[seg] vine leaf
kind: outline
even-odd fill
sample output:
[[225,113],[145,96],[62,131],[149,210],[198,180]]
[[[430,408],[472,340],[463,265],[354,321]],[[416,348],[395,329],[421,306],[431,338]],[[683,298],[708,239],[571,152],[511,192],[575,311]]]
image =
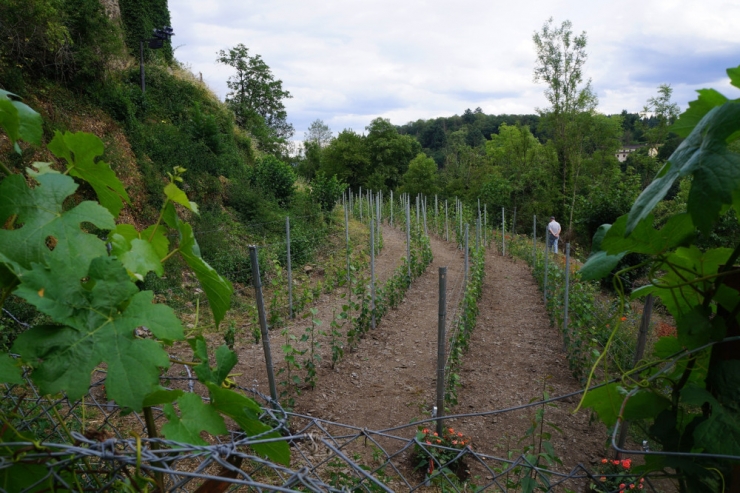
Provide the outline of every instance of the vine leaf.
[[625,235],[629,235],[663,198],[677,178],[692,174],[693,180],[687,203],[687,211],[690,215],[695,226],[703,233],[708,233],[721,211],[723,205],[733,203],[733,191],[740,186],[740,156],[727,148],[727,139],[740,130],[740,102],[731,101],[710,110],[701,120],[671,156],[668,161],[659,172],[656,178],[638,197],[629,213]]
[[231,298],[233,291],[233,286],[231,282],[222,276],[203,259],[191,226],[180,220],[176,213],[173,204],[169,203],[165,209],[163,217],[167,225],[179,232],[179,241],[178,250],[188,265],[195,273],[208,298],[216,326],[222,321],[231,304]]
[[162,432],[167,439],[175,441],[199,445],[207,445],[206,441],[202,439],[200,435],[201,431],[206,431],[213,435],[222,435],[228,432],[223,419],[212,405],[204,403],[199,395],[192,393],[185,393],[177,400],[180,411],[179,418],[172,404],[165,404],[162,410],[169,421],[162,426]]
[[613,426],[617,421],[619,410],[625,394],[624,388],[615,383],[611,383],[594,389],[590,389],[584,397],[581,405],[586,408],[592,408],[598,415],[602,422],[608,426]]
[[74,193],[78,186],[72,178],[59,174],[43,174],[35,178],[41,185],[31,189],[21,175],[13,175],[4,179],[0,185],[0,224],[4,222],[13,215],[17,215],[16,223],[23,226],[12,230],[0,229],[0,262],[4,263],[16,276],[31,268],[32,263],[43,263],[45,257],[51,252],[46,240],[53,239],[53,251],[66,259],[66,263],[77,268],[72,270],[73,278],[81,278],[87,270],[92,259],[106,254],[105,244],[96,236],[83,232],[80,227],[81,222],[88,222],[102,229],[111,229],[115,226],[113,217],[107,210],[94,202],[85,201],[65,213],[63,206],[65,199]]
[[701,120],[710,110],[727,102],[729,99],[714,89],[701,89],[696,92],[700,94],[697,100],[689,102],[689,107],[670,128],[671,131],[682,137],[686,138]]
[[101,204],[110,211],[116,218],[123,207],[123,201],[130,204],[130,199],[122,184],[108,164],[102,161],[96,162],[96,158],[104,154],[104,143],[95,135],[83,132],[72,133],[56,131],[53,139],[48,145],[49,150],[58,158],[64,158],[67,162],[67,166],[70,175],[77,177],[89,183],[95,191]]
[[164,190],[165,194],[168,199],[185,207],[198,215],[198,208],[196,203],[190,201],[184,191],[182,190],[173,183],[170,183],[165,186]]
[[[111,254],[117,257],[126,268],[129,273],[138,280],[143,280],[147,273],[152,271],[161,277],[164,272],[164,268],[156,251],[153,245],[146,240],[138,238],[138,232],[132,239],[130,232],[125,230],[130,228],[136,230],[130,225],[118,225],[115,231],[110,232],[109,238],[111,245]],[[125,226],[129,228],[122,228]]]
[[0,125],[8,135],[17,153],[22,152],[16,141],[21,140],[40,145],[42,134],[42,120],[40,114],[21,102],[20,97],[14,94],[4,90],[0,90]]
[[[221,413],[233,419],[248,436],[252,437],[258,435],[265,439],[280,438],[280,434],[276,431],[270,432],[272,428],[258,420],[262,410],[258,404],[253,400],[232,390],[222,388],[212,383],[207,383],[211,398],[211,404]],[[272,442],[250,443],[251,448],[273,461],[287,466],[290,462],[290,449],[286,441],[270,441]]]
[[205,340],[201,335],[188,341],[194,351],[195,356],[203,362],[199,365],[195,366],[194,370],[199,379],[203,383],[213,383],[217,385],[221,385],[227,377],[232,368],[236,365],[237,361],[236,353],[232,351],[225,345],[220,346],[216,352],[216,371],[214,372],[210,367]]
[[181,390],[168,390],[160,386],[157,390],[155,390],[146,396],[143,402],[143,407],[149,407],[157,405],[170,403],[176,400],[185,393]]
[[66,326],[37,326],[21,334],[12,348],[34,369],[32,377],[45,395],[65,391],[72,400],[78,399],[87,392],[92,370],[102,362],[107,364],[106,388],[109,396],[120,405],[138,411],[142,410],[144,398],[158,387],[159,368],[169,367],[169,358],[158,342],[148,339],[135,339],[135,329],[145,325],[157,338],[166,342],[183,339],[183,327],[170,307],[152,303],[153,295],[151,291],[139,292],[121,263],[114,258],[100,257],[93,260],[84,282],[71,282],[65,258],[52,255],[48,267],[37,264],[24,276],[16,294]]
[[18,367],[16,360],[6,353],[0,353],[0,383],[20,384],[24,383],[22,376],[21,368]]

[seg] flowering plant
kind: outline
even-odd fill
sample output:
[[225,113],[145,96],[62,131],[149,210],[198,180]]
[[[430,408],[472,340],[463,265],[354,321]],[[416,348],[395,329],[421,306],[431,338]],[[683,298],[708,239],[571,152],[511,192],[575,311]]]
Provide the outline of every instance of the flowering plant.
[[604,492],[623,491],[639,489],[643,489],[644,478],[640,478],[637,475],[630,473],[632,462],[629,458],[621,460],[615,459],[612,460],[603,458],[597,466],[595,471],[594,478],[590,485],[591,491],[598,492]]
[[431,475],[437,467],[455,470],[462,464],[462,458],[455,460],[461,450],[467,446],[470,447],[471,439],[460,432],[456,432],[452,427],[444,427],[440,436],[433,428],[419,427],[416,436],[418,442],[415,448],[415,454],[419,461],[416,468],[420,469],[424,468],[427,475]]

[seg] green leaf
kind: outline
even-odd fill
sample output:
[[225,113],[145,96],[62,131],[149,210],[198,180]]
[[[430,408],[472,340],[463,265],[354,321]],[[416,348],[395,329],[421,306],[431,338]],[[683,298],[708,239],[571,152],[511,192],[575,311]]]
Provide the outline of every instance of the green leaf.
[[102,161],[96,162],[96,158],[104,154],[104,143],[95,135],[83,132],[74,133],[57,131],[48,146],[49,150],[58,158],[64,158],[67,162],[67,166],[70,175],[77,177],[89,183],[95,191],[101,204],[110,211],[116,218],[123,207],[123,201],[130,204],[130,199],[122,184],[108,164]]
[[[212,405],[221,413],[233,419],[249,437],[268,432],[271,428],[257,419],[262,411],[259,405],[251,399],[234,391],[222,388],[212,383],[207,384],[210,393]],[[265,456],[273,461],[288,466],[290,462],[290,449],[286,441],[273,441],[275,442],[254,443],[250,445],[256,452]],[[279,433],[275,431],[267,434],[262,438],[280,438]]]
[[168,390],[160,386],[158,389],[152,392],[145,397],[143,403],[143,407],[149,407],[173,402],[185,393],[181,390]]
[[227,345],[222,345],[217,349],[216,354],[217,368],[215,376],[217,385],[221,385],[235,365],[237,364],[237,356],[235,352],[230,350]]
[[5,178],[0,184],[0,223],[4,223],[13,213],[18,215],[16,223],[24,226],[13,230],[0,229],[0,262],[5,263],[16,276],[31,268],[32,263],[43,263],[46,256],[51,253],[46,241],[52,237],[54,245],[54,252],[64,258],[71,267],[72,279],[78,279],[84,276],[92,259],[107,254],[104,242],[95,236],[81,231],[80,223],[89,222],[102,229],[111,229],[115,227],[114,220],[108,211],[96,203],[88,201],[84,202],[65,212],[63,206],[64,202],[78,187],[70,177],[58,174],[45,174],[37,177],[40,185],[31,190],[22,176],[16,175]]
[[617,265],[621,259],[627,253],[622,253],[615,255],[609,255],[602,250],[591,255],[585,264],[581,267],[580,272],[582,279],[587,280],[593,280],[602,278],[609,274]]
[[217,327],[230,307],[233,287],[231,282],[217,273],[209,264],[202,259],[199,247],[193,233],[191,226],[178,218],[172,204],[168,204],[164,216],[168,225],[179,232],[179,241],[178,250],[188,265],[195,273],[208,298],[211,309],[214,316],[214,320]]
[[666,336],[658,339],[653,348],[653,354],[659,359],[666,359],[671,357],[684,350],[684,348],[675,337]]
[[694,234],[694,227],[688,214],[684,213],[672,216],[661,230],[657,230],[653,227],[654,221],[654,216],[650,214],[636,226],[629,236],[625,236],[627,215],[620,216],[603,238],[600,248],[610,255],[626,252],[654,255],[664,253],[690,240]]
[[736,88],[740,88],[740,66],[733,68],[729,68],[727,69],[727,73],[730,79],[731,84]]
[[699,424],[694,431],[694,446],[706,453],[711,453],[731,455],[736,456],[740,455],[740,414],[728,412],[722,405],[713,405],[711,414],[708,419]]
[[729,99],[714,89],[702,89],[697,91],[699,97],[697,100],[689,102],[689,107],[670,128],[670,130],[682,137],[686,138],[701,120],[710,110],[727,102]]
[[120,234],[114,233],[109,236],[112,245],[111,254],[117,257],[123,264],[129,273],[138,280],[142,281],[148,272],[153,271],[159,276],[163,274],[164,268],[154,248],[148,241],[137,238],[130,241]]
[[676,321],[678,340],[681,345],[687,348],[693,348],[701,346],[709,342],[713,335],[712,322],[710,319],[711,313],[711,309],[705,309],[701,306],[696,306],[690,311],[680,316]]
[[588,391],[582,402],[583,407],[588,408],[592,408],[598,415],[602,422],[608,426],[613,426],[617,421],[620,409],[626,393],[622,387],[615,383],[611,383]]
[[15,359],[6,353],[0,353],[0,383],[19,384],[23,384],[22,372]]
[[[42,134],[42,120],[40,115],[28,106],[21,102],[20,97],[7,91],[0,90],[0,125],[10,137],[11,143],[15,144],[16,140],[21,140],[40,145]],[[19,151],[17,145],[15,150]]]
[[169,241],[165,234],[164,228],[156,225],[152,225],[141,232],[140,238],[149,242],[160,260],[164,259],[169,252]]
[[160,368],[169,367],[169,357],[157,341],[135,339],[135,329],[144,325],[157,337],[166,342],[183,338],[183,328],[170,307],[152,303],[153,295],[151,291],[139,292],[118,260],[106,256],[94,259],[86,276],[88,282],[73,281],[65,274],[69,269],[64,257],[50,256],[49,267],[37,264],[24,277],[15,293],[66,326],[40,326],[21,333],[12,349],[34,368],[32,379],[40,386],[42,394],[50,394],[65,391],[71,399],[78,399],[87,392],[91,371],[101,362],[106,362],[108,372],[106,387],[108,395],[120,405],[138,411],[142,409],[144,398],[158,387]]
[[193,212],[197,214],[198,210],[196,203],[192,202],[188,199],[186,194],[178,187],[174,183],[170,183],[165,186],[164,190],[166,197],[172,201],[181,205],[185,207]]
[[201,445],[207,445],[206,441],[201,438],[200,433],[206,431],[213,435],[220,435],[228,433],[223,419],[218,413],[214,406],[204,403],[199,395],[192,393],[185,393],[177,400],[181,415],[178,417],[172,404],[166,404],[163,408],[163,412],[169,421],[162,426],[162,432],[167,439],[179,442]]
[[633,420],[654,418],[661,411],[670,407],[671,401],[665,397],[659,394],[650,391],[640,390],[630,397],[625,406],[624,412],[623,416],[625,420]]
[[630,300],[634,300],[650,294],[654,292],[657,288],[651,284],[647,284],[649,285],[642,286],[638,288],[633,290],[630,295]]
[[687,204],[687,209],[695,226],[704,233],[709,233],[715,220],[718,218],[723,205],[733,203],[732,193],[740,184],[740,156],[727,148],[727,139],[740,129],[740,103],[731,101],[710,110],[675,151],[654,180],[639,196],[630,211],[626,230],[627,235],[645,218],[665,195],[677,178],[692,174],[693,180]]

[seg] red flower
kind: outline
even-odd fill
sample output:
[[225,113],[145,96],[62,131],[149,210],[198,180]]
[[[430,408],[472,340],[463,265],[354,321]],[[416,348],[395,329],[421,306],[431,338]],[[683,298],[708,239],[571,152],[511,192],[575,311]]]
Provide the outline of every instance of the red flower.
[[602,464],[605,464],[609,461],[605,458],[604,457],[601,461]]
[[620,491],[625,489],[626,487],[627,486],[623,483],[622,482],[619,486]]

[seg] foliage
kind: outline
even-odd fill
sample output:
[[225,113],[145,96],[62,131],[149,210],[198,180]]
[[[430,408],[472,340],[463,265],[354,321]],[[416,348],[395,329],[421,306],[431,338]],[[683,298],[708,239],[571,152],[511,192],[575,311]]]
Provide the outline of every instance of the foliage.
[[256,136],[265,150],[276,150],[280,145],[284,145],[294,132],[292,125],[287,122],[287,114],[283,101],[292,97],[289,92],[282,88],[282,81],[275,78],[269,67],[259,55],[250,56],[248,48],[241,43],[227,51],[220,50],[216,61],[230,66],[237,71],[227,82],[230,91],[226,97],[226,103],[234,112],[237,124]]
[[410,162],[421,150],[419,143],[414,139],[408,136],[400,135],[395,127],[386,119],[376,118],[365,128],[368,132],[366,140],[371,172],[364,183],[366,188],[376,191],[388,192],[390,189],[394,189],[400,184],[401,178],[406,172]]
[[295,192],[295,184],[296,178],[294,170],[287,164],[270,155],[267,155],[258,161],[250,177],[252,185],[260,189],[265,193],[276,199],[281,205],[285,205],[289,203]]
[[445,402],[452,406],[458,404],[457,395],[457,387],[463,384],[459,374],[463,365],[463,357],[469,346],[470,339],[474,330],[478,313],[478,302],[482,294],[482,289],[485,272],[485,254],[483,248],[471,249],[472,266],[469,273],[468,282],[465,286],[458,319],[454,321],[450,343],[448,363],[445,372],[448,377],[445,387]]
[[319,171],[311,183],[311,196],[314,201],[319,204],[322,210],[329,213],[334,207],[344,192],[347,186],[345,183],[340,183],[335,175],[330,178],[326,177],[323,172]]
[[[732,463],[728,460],[708,457],[704,454],[740,455],[740,428],[738,424],[738,364],[735,338],[740,335],[738,320],[739,299],[735,284],[740,245],[702,250],[695,243],[696,234],[710,232],[723,213],[731,207],[738,211],[737,191],[740,187],[740,155],[727,147],[740,135],[740,100],[731,101],[712,90],[702,90],[670,130],[687,137],[671,156],[653,181],[637,198],[629,213],[618,218],[613,225],[603,225],[594,237],[594,252],[582,269],[584,278],[599,278],[609,273],[621,258],[630,253],[644,254],[651,273],[651,284],[632,294],[637,297],[651,292],[658,297],[677,322],[677,337],[662,337],[655,346],[655,357],[667,364],[663,367],[639,367],[619,381],[589,392],[584,398],[583,405],[594,408],[605,423],[638,417],[651,423],[648,433],[664,450],[681,454],[649,456],[644,470],[676,469],[680,491],[718,491],[736,488],[737,477],[731,473]],[[692,176],[685,212],[675,212],[659,230],[654,225],[653,209],[681,176]],[[740,67],[727,70],[733,85],[740,88],[740,71]],[[628,267],[614,275],[614,288],[623,293],[619,275],[636,267]]]
[[420,153],[408,164],[408,169],[401,179],[401,186],[398,193],[406,193],[413,197],[419,194],[425,194],[432,195],[437,194],[440,190],[438,186],[437,166],[433,159],[429,158],[424,153]]
[[331,142],[333,138],[331,129],[320,119],[318,119],[311,123],[308,130],[304,135],[304,144],[310,142],[317,145],[319,149],[323,149]]
[[370,164],[370,158],[365,137],[358,134],[351,130],[343,130],[327,147],[322,154],[321,170],[328,176],[337,176],[338,180],[349,184],[350,189],[356,190],[366,184],[366,180],[369,174]]
[[119,27],[108,18],[100,2],[96,0],[79,0],[72,2],[57,0],[1,0],[0,5],[0,64],[0,77],[6,88],[25,93],[26,85],[39,78],[45,78],[71,85],[88,84],[103,80],[107,69],[112,60],[121,56],[122,46]]
[[144,58],[148,61],[157,56],[161,56],[168,63],[173,62],[173,51],[170,44],[165,44],[162,49],[153,50],[148,47],[148,41],[152,36],[153,30],[172,25],[167,0],[119,0],[118,4],[121,12],[121,19],[125,34],[125,38],[130,54],[135,57],[139,57],[140,41],[144,40]]
[[[104,162],[94,160],[101,146],[100,140],[91,134],[58,134],[50,150],[66,159],[66,174],[54,170],[49,163],[35,163],[35,169],[27,169],[26,176],[7,172],[0,184],[0,283],[0,306],[11,293],[21,298],[50,318],[50,323],[33,326],[14,341],[11,351],[19,357],[11,358],[7,352],[0,353],[0,382],[23,385],[22,372],[25,368],[43,396],[63,392],[74,401],[87,393],[92,370],[102,362],[107,365],[106,396],[127,410],[145,413],[150,438],[158,435],[151,416],[151,406],[164,404],[168,421],[161,429],[167,439],[202,444],[201,429],[218,435],[227,433],[224,417],[228,417],[249,435],[279,436],[256,418],[262,410],[252,399],[221,386],[236,362],[236,355],[225,346],[216,350],[216,367],[211,369],[205,340],[199,336],[186,338],[181,323],[168,305],[152,303],[153,292],[140,290],[136,283],[151,272],[161,276],[164,262],[177,254],[195,274],[207,296],[217,326],[229,307],[232,285],[204,261],[190,225],[182,220],[177,209],[197,215],[198,209],[179,186],[184,169],[175,167],[163,192],[164,199],[157,222],[139,232],[135,226],[114,221],[124,196],[113,198],[123,187]],[[205,404],[197,394],[164,390],[159,384],[160,369],[169,367],[171,361],[164,347],[186,339],[193,351],[193,366],[198,379],[208,388],[210,401]],[[35,113],[26,107],[12,115],[6,103],[0,125],[4,130],[40,126]],[[291,457],[286,442],[254,443],[255,451],[285,465]],[[105,207],[95,201],[80,201],[68,209],[64,204],[79,187],[70,174],[92,186]],[[4,471],[5,480],[21,477],[27,473],[22,455],[5,446],[2,453],[13,465]],[[88,224],[109,232],[105,240],[87,232]],[[135,329],[146,325],[154,338],[139,338]],[[35,440],[10,433],[1,439],[12,442]],[[175,245],[171,246],[168,231],[176,233]],[[40,135],[38,128],[28,134]],[[172,403],[178,403],[179,415]]]
[[575,189],[582,151],[581,146],[588,119],[596,105],[596,98],[591,89],[590,80],[584,84],[583,67],[587,58],[586,48],[587,40],[585,32],[577,36],[573,35],[571,22],[566,20],[558,28],[554,25],[551,17],[543,26],[541,30],[532,36],[537,52],[537,64],[534,71],[535,82],[544,82],[548,87],[544,94],[550,105],[549,109],[539,110],[542,116],[542,124],[555,145],[559,166],[557,175],[558,189],[562,205],[555,215],[565,217],[567,198],[571,195],[575,196]]

